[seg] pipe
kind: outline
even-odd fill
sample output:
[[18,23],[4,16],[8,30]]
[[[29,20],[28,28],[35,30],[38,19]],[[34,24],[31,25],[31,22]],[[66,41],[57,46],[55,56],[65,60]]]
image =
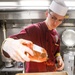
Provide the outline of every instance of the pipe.
[[3,31],[4,41],[6,38],[6,20],[3,20],[3,26],[2,24]]

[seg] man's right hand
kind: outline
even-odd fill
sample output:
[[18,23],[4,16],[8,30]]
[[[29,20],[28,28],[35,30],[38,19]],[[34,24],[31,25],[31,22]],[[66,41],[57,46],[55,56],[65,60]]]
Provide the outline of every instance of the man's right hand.
[[9,53],[9,55],[13,60],[22,62],[29,61],[30,61],[30,58],[27,57],[26,53],[28,53],[33,56],[34,55],[32,50],[33,44],[31,41],[22,39],[17,39],[17,40],[10,38],[9,37],[3,45],[2,44],[2,48],[8,55]]

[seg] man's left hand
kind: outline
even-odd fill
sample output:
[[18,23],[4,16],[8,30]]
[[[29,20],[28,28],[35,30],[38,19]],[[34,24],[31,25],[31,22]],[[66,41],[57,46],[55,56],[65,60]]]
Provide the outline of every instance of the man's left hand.
[[61,56],[59,56],[56,58],[57,62],[56,68],[59,72],[59,70],[63,70],[64,66],[64,63]]

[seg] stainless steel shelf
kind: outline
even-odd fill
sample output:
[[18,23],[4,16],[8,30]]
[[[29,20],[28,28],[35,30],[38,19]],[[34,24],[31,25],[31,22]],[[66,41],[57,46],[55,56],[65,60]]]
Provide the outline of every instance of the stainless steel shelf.
[[4,65],[1,69],[0,67],[0,72],[18,72],[23,71],[23,68],[18,68],[17,66],[9,68],[6,68]]

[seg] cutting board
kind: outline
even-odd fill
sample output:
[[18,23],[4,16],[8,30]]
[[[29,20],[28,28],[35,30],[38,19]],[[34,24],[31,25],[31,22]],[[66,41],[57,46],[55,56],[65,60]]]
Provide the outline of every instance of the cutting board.
[[68,73],[64,71],[60,72],[45,72],[33,73],[18,73],[15,75],[68,75]]

